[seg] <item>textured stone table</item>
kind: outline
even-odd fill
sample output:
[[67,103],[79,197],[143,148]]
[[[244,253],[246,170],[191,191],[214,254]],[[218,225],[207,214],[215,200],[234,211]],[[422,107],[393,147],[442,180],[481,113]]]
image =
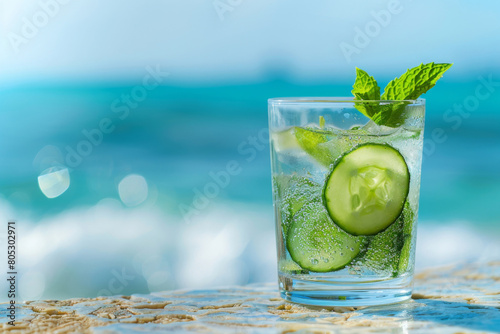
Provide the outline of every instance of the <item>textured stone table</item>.
[[286,303],[278,297],[275,284],[263,284],[214,290],[194,291],[172,291],[143,295],[123,296],[88,299],[74,299],[62,301],[47,301],[27,302],[18,309],[16,327],[6,324],[5,304],[1,305],[2,324],[0,331],[8,333],[146,333],[150,332],[271,333],[451,333],[500,333],[500,261],[481,264],[465,264],[439,268],[416,274],[414,299],[405,303],[374,307],[354,308],[338,307],[330,309],[312,308]]

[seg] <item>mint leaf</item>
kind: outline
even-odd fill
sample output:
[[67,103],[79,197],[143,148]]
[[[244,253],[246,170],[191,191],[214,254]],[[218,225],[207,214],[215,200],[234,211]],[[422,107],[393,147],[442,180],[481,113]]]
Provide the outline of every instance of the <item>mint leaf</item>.
[[[355,82],[353,86],[352,94],[355,96],[354,100],[380,100],[380,88],[377,83],[375,79],[366,72],[356,67],[356,78]],[[366,116],[370,118],[377,113],[377,107],[378,103],[356,103],[355,106],[358,110]]]
[[338,156],[337,152],[333,152],[329,147],[325,147],[321,144],[325,143],[332,139],[331,135],[324,131],[300,128],[301,127],[295,127],[295,136],[300,147],[324,166],[329,166]]
[[[444,63],[442,64],[429,63],[423,64],[414,68],[410,69],[400,77],[393,80],[387,85],[384,92],[381,97],[382,100],[412,100],[416,99],[436,85],[437,80],[453,65]],[[378,111],[373,115],[372,119],[378,124],[392,127],[396,127],[402,124],[405,118],[404,115],[405,106],[409,102],[401,102],[401,103],[386,105],[381,105]]]
[[403,101],[399,103],[380,104],[377,113],[372,116],[372,119],[376,124],[391,127],[397,127],[404,123],[405,119],[404,114],[405,106],[409,103]]
[[[389,100],[393,101],[404,100],[414,100],[436,85],[437,80],[453,65],[445,63],[438,64],[432,63],[422,64],[414,68],[410,69],[400,77],[393,80],[386,86],[384,93],[380,97],[380,89],[374,78],[370,76],[363,70],[356,68],[356,78],[352,91],[355,101],[366,100]],[[404,113],[406,105],[410,102],[402,101],[399,103],[392,103],[375,102],[355,103],[355,107],[362,113],[373,120],[376,124],[391,127],[397,127],[403,123],[406,117]]]
[[443,73],[447,71],[453,64],[441,64],[429,63],[427,64],[422,64],[414,68],[407,70],[407,72],[400,77],[393,80],[387,85],[381,99],[384,100],[412,100],[416,99],[421,95],[425,93],[435,85],[438,79],[442,77]]

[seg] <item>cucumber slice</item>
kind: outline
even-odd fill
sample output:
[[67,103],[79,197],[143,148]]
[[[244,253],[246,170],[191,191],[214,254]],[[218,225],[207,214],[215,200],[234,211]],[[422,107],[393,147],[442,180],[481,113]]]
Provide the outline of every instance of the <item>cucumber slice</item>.
[[400,259],[400,255],[404,242],[403,227],[404,229],[404,218],[402,215],[397,221],[382,232],[372,236],[366,251],[361,258],[358,259],[357,264],[380,275],[397,276]]
[[283,231],[286,235],[288,228],[291,223],[292,217],[306,204],[313,201],[320,202],[321,187],[320,185],[304,177],[296,175],[279,175],[274,177],[275,188],[280,202],[280,210],[282,226]]
[[327,179],[323,194],[325,205],[332,220],[343,229],[352,235],[373,235],[382,231],[392,224],[400,215],[409,192],[410,176],[407,164],[400,152],[388,145],[371,143],[360,145],[340,158],[336,163]]
[[410,203],[407,201],[405,204],[403,211],[404,218],[404,232],[405,236],[411,236],[415,223],[416,223],[415,218],[415,214],[411,208]]
[[410,270],[410,265],[412,262],[410,261],[412,244],[414,239],[412,235],[416,222],[416,217],[408,202],[405,205],[403,212],[404,220],[404,226],[403,230],[404,236],[404,244],[400,254],[398,270],[398,274],[402,274]]
[[287,259],[283,260],[279,260],[279,270],[284,273],[293,274],[308,274],[308,271],[301,268],[298,264],[291,260]]
[[380,275],[389,275],[394,277],[406,273],[410,263],[411,247],[412,240],[411,231],[413,224],[414,215],[408,201],[406,201],[402,215],[395,222],[382,232],[373,236],[367,237],[368,245],[358,256],[353,262],[352,271],[357,274],[365,274],[367,270]]
[[398,265],[398,273],[399,275],[403,274],[409,270],[410,266],[410,259],[411,253],[412,239],[410,236],[406,236],[404,242],[400,255]]
[[361,237],[355,237],[348,234],[342,230],[331,221],[321,202],[313,202],[305,205],[294,217],[286,237],[287,248],[293,260],[304,269],[316,272],[327,272],[341,269],[352,261],[360,251],[360,247],[363,241]]

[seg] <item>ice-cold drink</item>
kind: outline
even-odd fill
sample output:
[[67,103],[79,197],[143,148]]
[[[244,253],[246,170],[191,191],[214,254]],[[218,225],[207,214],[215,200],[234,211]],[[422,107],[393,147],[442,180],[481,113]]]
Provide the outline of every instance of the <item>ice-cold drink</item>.
[[370,305],[392,303],[410,298],[414,260],[425,110],[424,101],[382,101],[376,102],[389,108],[396,104],[405,109],[405,120],[395,127],[378,126],[358,111],[353,99],[288,99],[270,99],[269,106],[273,189],[277,240],[279,283],[282,297],[293,302],[317,305]]

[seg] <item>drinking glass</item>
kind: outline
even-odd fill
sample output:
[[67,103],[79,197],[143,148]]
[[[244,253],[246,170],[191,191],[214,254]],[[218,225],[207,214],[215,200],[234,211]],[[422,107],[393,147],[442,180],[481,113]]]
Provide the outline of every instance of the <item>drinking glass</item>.
[[[411,297],[412,287],[424,128],[425,100],[391,101],[356,101],[352,98],[324,97],[274,98],[268,100],[273,193],[278,261],[279,290],[283,299],[302,304],[325,306],[360,306],[386,304],[403,301]],[[389,126],[378,125],[363,114],[374,110],[393,117]]]

